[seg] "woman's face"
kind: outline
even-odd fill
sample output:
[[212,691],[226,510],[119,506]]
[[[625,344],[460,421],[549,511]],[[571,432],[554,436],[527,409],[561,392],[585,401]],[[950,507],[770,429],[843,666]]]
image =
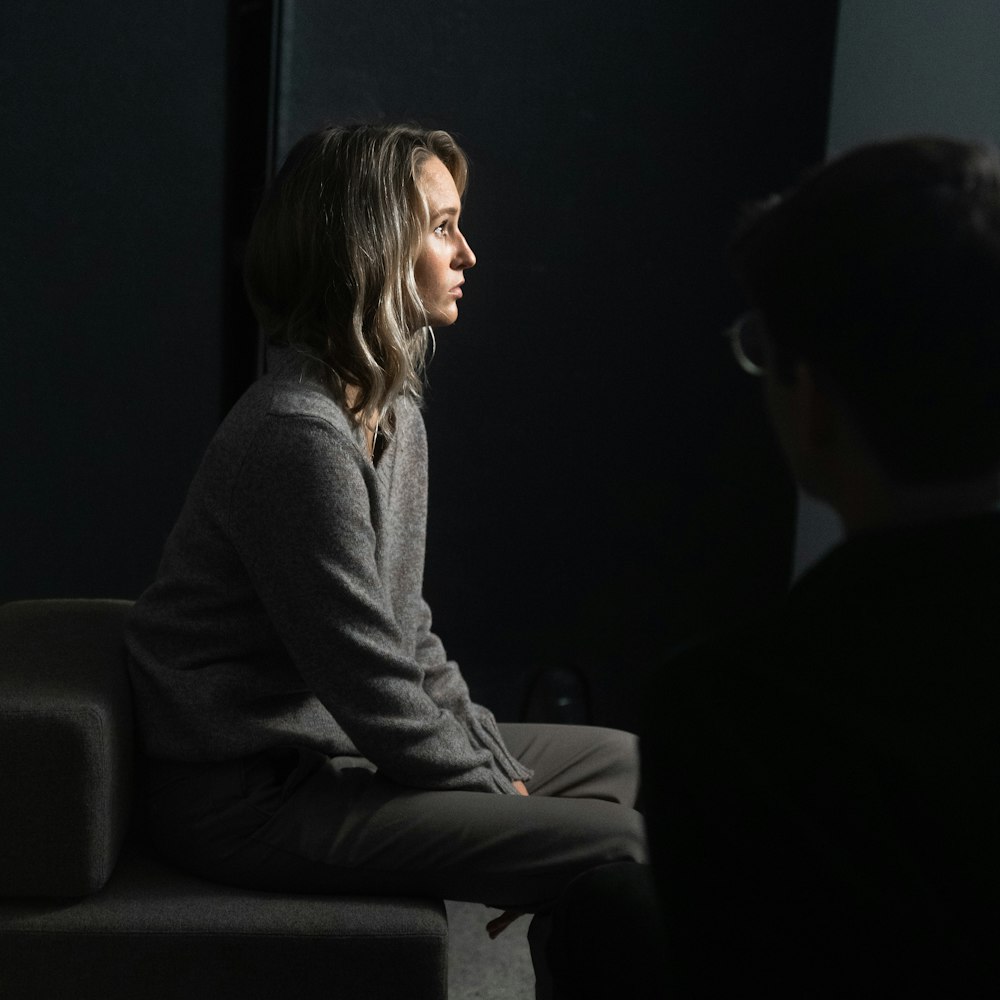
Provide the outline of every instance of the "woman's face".
[[431,157],[424,163],[417,180],[417,185],[426,201],[429,212],[429,220],[420,251],[414,265],[415,278],[429,326],[436,327],[452,325],[458,317],[458,300],[462,298],[463,271],[475,265],[476,258],[459,227],[461,201],[451,173],[439,158]]

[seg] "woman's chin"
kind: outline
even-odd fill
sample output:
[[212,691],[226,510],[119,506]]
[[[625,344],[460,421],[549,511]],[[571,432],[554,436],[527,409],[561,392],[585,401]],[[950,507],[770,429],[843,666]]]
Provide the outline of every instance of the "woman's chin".
[[458,310],[456,305],[455,307],[437,312],[428,316],[428,326],[435,329],[451,326],[458,320]]

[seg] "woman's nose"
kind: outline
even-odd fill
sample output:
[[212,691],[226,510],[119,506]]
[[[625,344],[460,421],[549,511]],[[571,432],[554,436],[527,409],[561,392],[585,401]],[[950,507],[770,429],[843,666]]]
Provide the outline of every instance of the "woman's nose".
[[477,258],[468,242],[463,234],[460,235],[461,241],[457,258],[459,269],[469,269],[475,265]]

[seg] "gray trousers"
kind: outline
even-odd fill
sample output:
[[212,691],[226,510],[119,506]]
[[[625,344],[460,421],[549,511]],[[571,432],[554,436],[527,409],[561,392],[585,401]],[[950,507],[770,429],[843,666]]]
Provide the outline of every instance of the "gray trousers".
[[647,861],[643,820],[634,808],[638,779],[637,739],[630,734],[604,728],[531,724],[501,724],[502,735],[511,753],[534,771],[528,797],[456,791],[423,791],[402,786],[378,774],[372,765],[360,758],[333,758],[297,747],[270,751],[242,760],[207,764],[150,763],[147,801],[151,835],[162,852],[179,866],[216,881],[278,891],[433,896],[532,912],[547,909],[574,877],[601,864]]

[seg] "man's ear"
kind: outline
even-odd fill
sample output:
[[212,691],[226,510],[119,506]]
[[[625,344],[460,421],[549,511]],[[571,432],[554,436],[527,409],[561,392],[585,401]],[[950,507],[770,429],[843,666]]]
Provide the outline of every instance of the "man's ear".
[[799,360],[794,366],[790,389],[790,401],[792,408],[792,432],[796,437],[796,443],[801,454],[808,456],[822,454],[835,446],[842,431],[839,410],[829,391],[816,380],[812,367],[805,361]]
[[782,376],[767,368],[764,379],[765,394],[772,422],[792,474],[808,493],[824,499],[828,491],[831,472],[839,463],[838,450],[842,431],[840,414],[834,397],[816,377],[810,363],[799,359]]

